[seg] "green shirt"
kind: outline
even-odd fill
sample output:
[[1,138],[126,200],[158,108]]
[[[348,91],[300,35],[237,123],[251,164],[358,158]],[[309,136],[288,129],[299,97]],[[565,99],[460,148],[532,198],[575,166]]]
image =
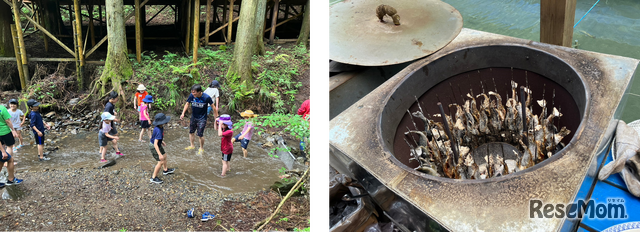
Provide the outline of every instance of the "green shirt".
[[11,117],[6,107],[2,105],[0,105],[0,136],[2,136],[11,133],[11,128],[7,125],[6,120],[9,120]]

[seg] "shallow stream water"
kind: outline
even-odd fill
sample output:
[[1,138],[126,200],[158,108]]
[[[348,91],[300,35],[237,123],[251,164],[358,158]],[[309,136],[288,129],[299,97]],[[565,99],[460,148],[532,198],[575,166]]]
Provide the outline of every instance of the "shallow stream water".
[[[249,192],[265,189],[279,179],[279,169],[285,166],[279,158],[270,157],[265,149],[261,148],[255,141],[250,142],[248,148],[248,157],[244,159],[239,142],[235,143],[231,163],[231,169],[225,178],[220,177],[222,165],[221,161],[220,138],[212,128],[206,128],[205,133],[205,151],[203,155],[197,155],[197,148],[192,150],[184,150],[189,144],[188,129],[172,129],[166,128],[165,133],[165,142],[169,168],[176,168],[175,175],[184,175],[186,180],[224,193]],[[14,157],[18,163],[16,167],[18,172],[27,171],[58,170],[82,168],[90,169],[99,167],[107,163],[99,163],[100,157],[97,132],[63,136],[55,145],[60,149],[49,154],[51,161],[38,161],[36,145],[30,145],[20,148]],[[152,156],[148,147],[149,141],[147,135],[143,135],[144,142],[138,142],[139,130],[128,130],[119,132],[120,139],[118,145],[125,157],[118,157],[108,144],[108,152],[106,157],[109,161],[118,158],[115,165],[107,168],[112,169],[119,169],[139,164],[145,170],[152,172],[157,162]],[[28,137],[24,140],[28,143],[32,143],[33,138]],[[52,135],[46,135],[46,139],[54,139]],[[197,137],[194,144],[199,147]],[[158,175],[162,180],[162,174]],[[255,139],[258,135],[253,135]]]

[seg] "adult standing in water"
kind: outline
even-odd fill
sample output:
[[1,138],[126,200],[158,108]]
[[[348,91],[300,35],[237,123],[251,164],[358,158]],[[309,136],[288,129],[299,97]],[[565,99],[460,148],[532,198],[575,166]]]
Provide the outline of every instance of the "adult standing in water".
[[190,146],[184,149],[190,150],[195,148],[194,143],[195,136],[194,134],[197,130],[197,136],[201,138],[199,138],[200,148],[197,155],[202,155],[204,151],[203,149],[204,141],[203,133],[206,126],[207,116],[207,109],[209,105],[213,104],[212,98],[208,94],[203,93],[202,88],[200,85],[197,84],[192,86],[191,93],[188,98],[183,109],[180,119],[182,120],[188,108],[189,104],[191,104],[192,113],[191,117],[189,133]]

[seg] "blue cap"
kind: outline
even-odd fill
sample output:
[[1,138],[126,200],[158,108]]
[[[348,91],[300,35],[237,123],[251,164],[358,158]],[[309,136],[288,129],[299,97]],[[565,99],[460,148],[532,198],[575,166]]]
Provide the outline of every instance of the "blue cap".
[[219,82],[217,80],[213,80],[209,86],[209,87],[213,88],[214,87],[220,87]]
[[153,97],[150,95],[146,95],[146,96],[142,101],[146,103],[153,103],[154,101],[153,102]]

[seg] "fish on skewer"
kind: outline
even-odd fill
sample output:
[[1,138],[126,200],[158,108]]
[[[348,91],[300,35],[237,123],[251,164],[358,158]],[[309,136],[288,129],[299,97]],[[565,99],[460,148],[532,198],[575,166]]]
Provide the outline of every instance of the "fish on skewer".
[[486,94],[482,93],[478,95],[475,98],[484,97],[484,99],[480,105],[478,121],[478,129],[480,133],[486,134],[490,134],[490,131],[488,126],[489,122],[489,117],[487,113],[488,112],[490,112],[489,107],[490,109],[490,100],[489,98]]
[[432,121],[426,118],[424,114],[420,111],[417,111],[412,113],[413,116],[418,118],[422,120],[425,128],[424,130],[426,134],[427,138],[431,139],[433,135],[431,133]]

